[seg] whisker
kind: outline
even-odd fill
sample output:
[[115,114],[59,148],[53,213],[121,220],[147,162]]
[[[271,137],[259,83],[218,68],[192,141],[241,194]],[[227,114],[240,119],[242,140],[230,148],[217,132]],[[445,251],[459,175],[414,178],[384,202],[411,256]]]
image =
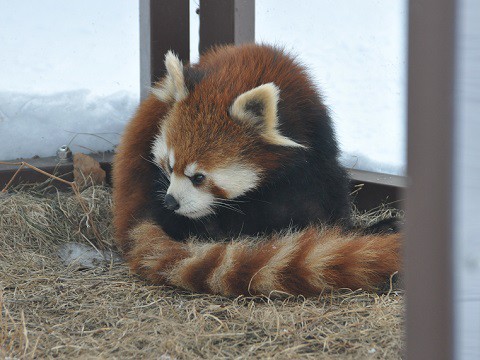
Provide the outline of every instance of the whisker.
[[150,163],[154,165],[161,170],[164,175],[165,175],[168,179],[170,175],[162,166],[151,159],[146,158],[143,156],[141,156],[141,158]]
[[238,213],[245,215],[245,213],[240,209],[231,204],[225,203],[220,201],[216,199],[216,200],[212,201],[213,205],[226,209],[231,210]]
[[143,156],[141,156],[141,158],[150,163],[154,165],[159,166],[159,164],[158,164],[154,161],[152,159],[146,158]]
[[248,201],[241,200],[231,199],[227,199],[215,198],[217,199],[225,202],[240,203],[245,203]]
[[160,184],[163,185],[169,185],[169,184],[168,180],[160,178],[154,180],[155,182]]
[[219,203],[220,203],[231,206],[238,206],[239,203],[243,203],[243,201],[233,202],[226,200],[228,199],[214,198],[214,202]]

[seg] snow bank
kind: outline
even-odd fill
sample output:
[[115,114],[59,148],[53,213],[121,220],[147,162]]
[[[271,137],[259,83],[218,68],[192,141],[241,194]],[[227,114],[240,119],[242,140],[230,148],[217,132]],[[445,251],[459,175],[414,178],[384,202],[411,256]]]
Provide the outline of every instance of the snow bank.
[[[68,144],[74,152],[92,153],[90,152],[112,150],[118,142],[125,125],[133,114],[138,104],[138,96],[124,91],[117,92],[107,96],[92,95],[88,90],[79,90],[46,95],[40,95],[21,93],[0,92],[0,159],[30,158],[34,156],[54,156],[59,145]],[[341,160],[346,167],[396,174],[404,173],[404,169],[402,163],[382,162],[377,160],[360,149],[368,149],[372,142],[372,137],[367,134],[360,134],[355,143],[357,149],[353,152],[343,152]]]
[[65,144],[69,144],[73,151],[88,153],[99,151],[112,150],[117,143],[125,125],[134,112],[139,101],[138,96],[122,90],[106,96],[93,95],[89,90],[75,90],[43,95],[23,93],[0,92],[0,159],[30,158],[37,155],[42,157],[54,155],[58,147]]

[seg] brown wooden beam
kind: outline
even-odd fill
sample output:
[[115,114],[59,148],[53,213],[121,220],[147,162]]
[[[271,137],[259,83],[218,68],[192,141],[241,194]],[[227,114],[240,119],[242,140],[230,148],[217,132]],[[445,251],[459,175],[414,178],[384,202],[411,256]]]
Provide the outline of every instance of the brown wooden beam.
[[380,205],[385,204],[397,209],[403,209],[404,205],[406,181],[406,177],[367,171],[350,169],[349,173],[351,180],[353,196],[352,194],[352,200],[358,210],[363,211],[374,209]]
[[200,0],[200,40],[199,49],[200,55],[214,45],[231,44],[238,44],[255,41],[255,0]]
[[[404,191],[405,177],[370,172],[358,170],[350,170],[350,174],[352,181],[352,191],[356,191],[352,199],[358,209],[362,211],[375,208],[382,204],[388,203],[393,207],[399,209],[403,208]],[[64,178],[70,181],[73,180],[73,162],[59,162],[56,157],[47,157],[45,158],[16,160],[15,162],[21,161],[25,161],[43,170]],[[47,177],[25,167],[19,174],[13,183],[13,186],[25,183],[36,183],[46,181]],[[101,166],[107,173],[108,184],[111,174],[111,162],[113,158],[113,153],[108,153],[96,154],[90,155],[100,162]],[[10,179],[18,168],[18,166],[10,165],[0,165],[0,191]],[[58,184],[61,189],[61,184]]]
[[[64,161],[60,162],[56,157],[42,157],[44,158],[32,159],[18,159],[10,162],[20,162],[24,161],[51,174],[55,175],[69,181],[73,181],[73,161]],[[49,179],[49,177],[29,168],[23,168],[17,176],[12,184],[14,186],[21,184],[26,184],[39,183]],[[111,169],[111,163],[113,159],[113,153],[109,152],[108,153],[90,154],[90,155],[99,162],[101,166],[107,173],[107,182],[110,183]],[[16,165],[2,165],[0,167],[0,192],[15,173],[18,168]],[[51,183],[61,189],[65,189],[64,185],[58,182]]]
[[157,81],[165,74],[164,57],[168,50],[173,50],[185,64],[189,61],[190,48],[189,45],[189,0],[140,0],[140,65],[141,87],[141,99],[144,99],[148,94],[150,85]]
[[453,297],[452,274],[453,269],[452,228],[452,173],[454,102],[455,18],[456,0],[410,0],[409,7],[408,134],[408,163],[409,185],[406,204],[406,245],[405,249],[407,304],[407,359],[453,359]]

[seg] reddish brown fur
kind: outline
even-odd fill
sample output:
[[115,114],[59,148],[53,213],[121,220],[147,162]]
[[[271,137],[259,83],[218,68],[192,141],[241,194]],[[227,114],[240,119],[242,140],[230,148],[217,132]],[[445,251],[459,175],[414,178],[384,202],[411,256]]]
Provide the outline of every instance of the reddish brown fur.
[[221,244],[212,244],[211,248],[205,255],[205,256],[187,265],[182,269],[181,276],[184,286],[193,291],[205,293],[211,292],[212,290],[207,282],[208,278],[212,275],[213,271],[219,266],[222,261],[225,254],[225,247]]
[[115,186],[114,197],[114,224],[116,231],[116,240],[118,245],[123,252],[129,251],[131,247],[131,241],[128,236],[128,232],[135,224],[134,214],[141,214],[143,205],[151,194],[152,180],[151,168],[146,160],[150,157],[151,143],[158,132],[160,121],[166,114],[168,107],[164,104],[151,96],[145,100],[135,116],[126,127],[121,143],[118,148],[114,161],[113,178]]
[[226,274],[225,281],[227,289],[226,294],[231,295],[251,294],[250,288],[250,284],[255,275],[275,254],[277,249],[273,248],[269,242],[259,245],[253,249],[247,247],[238,252],[235,257],[236,265]]
[[161,228],[150,222],[142,222],[130,232],[130,237],[134,243],[132,250],[126,255],[132,270],[149,280],[155,283],[164,283],[168,282],[168,273],[171,268],[180,261],[190,256],[191,254],[184,244],[171,240]]
[[[261,84],[257,83],[261,72],[262,83],[272,81],[281,88],[292,89],[282,92],[282,104],[295,102],[298,107],[316,95],[303,70],[287,57],[276,57],[268,50],[248,45],[241,47],[221,47],[201,57],[199,68],[219,67],[219,71],[206,77],[187,98],[171,107],[152,96],[145,101],[126,129],[114,163],[113,175],[115,187],[114,196],[114,220],[117,244],[126,256],[132,270],[153,283],[175,285],[194,291],[231,295],[264,294],[277,290],[294,294],[313,295],[327,289],[343,287],[371,289],[380,284],[400,268],[400,238],[398,234],[370,236],[343,233],[338,229],[328,230],[310,227],[298,233],[278,234],[252,242],[240,239],[232,242],[203,244],[190,240],[186,243],[174,241],[156,224],[139,220],[152,192],[153,172],[147,161],[150,157],[152,141],[162,125],[167,133],[167,142],[175,143],[175,170],[182,171],[188,163],[201,159],[199,166],[206,171],[226,165],[226,161],[247,161],[260,169],[273,169],[279,166],[278,153],[266,150],[245,129],[229,119],[226,111],[236,96]],[[298,128],[296,141],[303,143],[306,139],[301,118],[293,124]],[[243,72],[246,62],[260,64],[251,71]],[[247,159],[235,158],[247,148],[250,152]],[[209,102],[198,101],[205,93],[209,93]],[[194,103],[202,104],[194,113],[189,106]],[[213,189],[216,196],[225,197],[221,189]],[[184,136],[190,132],[195,132],[196,136]],[[229,56],[233,50],[237,56]],[[298,71],[284,71],[294,68]]]
[[290,266],[284,269],[283,276],[285,283],[285,287],[294,293],[302,294],[306,296],[311,295],[318,294],[318,289],[314,286],[310,285],[308,281],[313,275],[312,270],[305,266],[304,263],[305,258],[311,251],[315,244],[318,240],[317,233],[315,228],[308,229],[300,236],[299,241],[300,246],[296,256],[290,264]]
[[[196,86],[193,92],[184,100],[174,105],[165,123],[165,130],[167,134],[167,145],[175,144],[176,156],[175,168],[184,169],[186,165],[201,159],[200,167],[207,171],[225,165],[225,160],[248,160],[259,168],[272,169],[279,166],[278,153],[264,150],[244,127],[231,121],[226,111],[237,96],[264,83],[273,82],[280,88],[294,88],[296,91],[282,91],[282,103],[287,104],[294,99],[296,106],[302,106],[302,101],[307,102],[316,95],[315,90],[311,87],[304,70],[287,57],[278,57],[270,49],[257,47],[253,45],[246,45],[242,47],[220,47],[202,57],[196,68],[200,70],[216,66],[218,70],[212,73]],[[248,159],[237,159],[243,149],[251,149]],[[262,64],[257,67],[249,67],[249,71],[244,71],[246,63]],[[301,118],[297,122],[301,133],[306,131]],[[192,113],[192,104],[203,104]],[[300,135],[299,142],[306,142],[305,138]],[[208,93],[208,101],[200,101]],[[185,136],[192,131],[196,136]],[[230,55],[235,51],[235,56]]]
[[[271,291],[280,291],[292,294],[314,295],[326,290],[337,288],[365,289],[370,290],[374,289],[400,268],[400,234],[380,235],[361,235],[351,234],[347,237],[338,229],[323,229],[311,227],[301,232],[287,235],[275,235],[270,238],[258,239],[256,244],[239,240],[235,243],[199,243],[194,241],[184,244],[166,239],[164,233],[157,225],[150,223],[141,223],[132,233],[136,245],[128,256],[132,270],[154,283],[178,286],[194,291],[216,293],[230,296],[258,294],[268,295]],[[326,243],[331,249],[321,254],[312,262],[308,263],[305,258],[317,247],[322,248]],[[231,246],[235,246],[230,265],[222,277],[222,267],[227,260],[225,255]],[[270,260],[282,250],[290,260],[272,264]],[[290,237],[297,242],[295,247],[285,251],[288,242],[284,241],[284,237]],[[275,278],[261,278],[261,272],[272,272]],[[212,285],[215,275],[221,277]]]
[[220,198],[228,198],[227,194],[224,189],[223,189],[219,187],[214,185],[210,185],[210,193],[212,193],[215,197]]
[[365,282],[375,283],[379,283],[393,273],[392,269],[400,269],[400,242],[391,240],[399,237],[399,235],[383,236],[364,236],[352,242],[348,242],[339,247],[338,254],[325,271],[325,277],[329,283],[336,284],[341,284],[345,287],[354,289],[364,286]]

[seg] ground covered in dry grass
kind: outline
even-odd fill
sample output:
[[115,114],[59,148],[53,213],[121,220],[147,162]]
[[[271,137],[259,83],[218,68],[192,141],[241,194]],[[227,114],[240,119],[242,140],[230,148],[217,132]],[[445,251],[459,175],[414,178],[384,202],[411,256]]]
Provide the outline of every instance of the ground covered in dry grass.
[[[315,298],[292,297],[285,294],[274,294],[269,298],[230,298],[193,294],[170,288],[149,286],[129,273],[128,268],[120,263],[104,263],[85,270],[73,263],[67,266],[58,258],[58,249],[70,242],[79,242],[96,249],[109,251],[113,245],[111,223],[111,194],[109,188],[91,187],[82,192],[82,197],[87,201],[90,213],[85,214],[75,197],[68,193],[46,192],[44,187],[11,189],[8,194],[0,194],[0,358],[55,358],[184,359],[199,358],[212,359],[257,358],[261,359],[332,358],[360,358],[401,359],[403,344],[403,295],[394,290],[384,295],[347,291],[327,293]],[[99,241],[88,225],[87,216],[92,218],[101,236]]]

